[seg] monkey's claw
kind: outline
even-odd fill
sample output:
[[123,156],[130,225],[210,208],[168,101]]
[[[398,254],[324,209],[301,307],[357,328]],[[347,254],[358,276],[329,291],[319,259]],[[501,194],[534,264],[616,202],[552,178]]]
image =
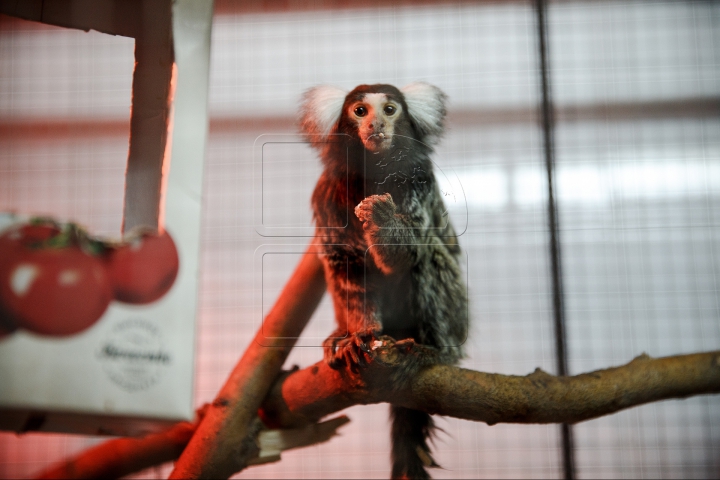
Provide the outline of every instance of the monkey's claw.
[[377,334],[373,331],[356,333],[344,338],[332,338],[327,340],[325,344],[325,359],[331,368],[338,369],[346,364],[353,371],[357,371],[358,367],[363,367],[369,365],[369,357],[371,354],[371,346],[377,338]]

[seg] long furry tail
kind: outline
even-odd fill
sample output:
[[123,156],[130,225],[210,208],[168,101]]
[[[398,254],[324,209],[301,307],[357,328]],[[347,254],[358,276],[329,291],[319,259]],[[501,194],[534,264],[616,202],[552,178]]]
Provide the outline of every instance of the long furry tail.
[[433,459],[427,441],[435,427],[432,417],[427,413],[402,407],[391,405],[390,412],[392,423],[392,431],[391,435],[392,445],[392,479],[431,479],[425,467],[438,467]]

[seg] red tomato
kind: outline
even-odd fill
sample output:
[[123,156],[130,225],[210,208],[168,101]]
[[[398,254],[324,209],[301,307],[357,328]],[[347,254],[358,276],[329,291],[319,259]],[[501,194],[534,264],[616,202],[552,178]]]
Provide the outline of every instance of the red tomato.
[[68,335],[78,333],[95,323],[103,314],[112,298],[112,289],[101,259],[85,254],[76,244],[60,247],[42,246],[43,241],[51,239],[60,230],[44,225],[26,225],[10,231],[0,237],[0,257],[5,257],[0,263],[0,305],[15,326],[46,335]]
[[48,221],[47,223],[25,224],[19,226],[7,232],[3,237],[18,240],[25,245],[29,246],[49,240],[61,233],[59,226]]
[[143,234],[112,251],[110,255],[108,266],[114,290],[114,296],[118,301],[134,304],[146,304],[159,299],[170,289],[174,282],[179,269],[179,260],[177,250],[171,237],[166,231],[159,235],[149,234]]
[[[23,245],[31,246],[36,245],[52,238],[60,233],[60,228],[55,224],[51,222],[39,224],[21,224],[15,225],[5,231],[0,237],[0,273],[4,279],[9,273],[10,263],[15,261]],[[17,328],[16,322],[6,306],[4,301],[0,297],[0,339],[15,331]]]
[[35,247],[52,238],[60,234],[61,230],[57,225],[48,223],[46,224],[24,224],[13,226],[0,235],[0,264],[5,263],[12,260],[14,250],[22,245],[29,247]]

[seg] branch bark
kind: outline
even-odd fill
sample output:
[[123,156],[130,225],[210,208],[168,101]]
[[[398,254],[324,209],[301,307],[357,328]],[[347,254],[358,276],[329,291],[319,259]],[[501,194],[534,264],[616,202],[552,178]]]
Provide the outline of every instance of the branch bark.
[[214,401],[208,408],[203,419],[184,452],[180,457],[170,478],[227,478],[246,467],[248,460],[257,454],[255,439],[262,426],[257,414],[260,405],[281,369],[288,354],[319,303],[326,288],[323,269],[315,245],[311,244],[274,306],[263,322],[262,326],[236,366]]
[[537,369],[526,377],[486,373],[450,366],[435,366],[424,369],[402,387],[389,384],[390,371],[402,361],[388,341],[368,367],[357,372],[332,370],[324,361],[310,367],[288,373],[276,382],[263,404],[261,414],[279,426],[296,426],[315,421],[325,416],[353,405],[387,402],[430,413],[493,424],[500,423],[574,423],[595,418],[646,403],[703,394],[720,393],[720,351],[659,358],[652,358],[644,354],[625,365],[569,377],[558,377]]
[[108,441],[82,452],[79,456],[54,466],[40,474],[37,478],[44,479],[77,479],[120,478],[153,466],[177,459],[183,451],[197,428],[197,424],[182,422],[163,432],[140,438],[121,438]]
[[[385,338],[386,345],[374,351],[367,367],[356,371],[330,369],[323,360],[305,369],[282,373],[275,381],[260,409],[261,416],[274,427],[299,428],[313,424],[325,416],[353,405],[389,402],[431,413],[487,423],[574,423],[595,418],[645,403],[704,394],[720,393],[720,351],[657,358],[641,355],[626,365],[568,377],[556,377],[538,369],[525,377],[484,373],[452,366],[433,366],[421,371],[400,388],[391,388],[388,382],[391,371],[407,359]],[[125,439],[113,440],[85,452],[78,457],[45,473],[41,478],[84,478],[117,477],[174,459],[192,434],[192,424],[179,424],[166,433],[135,440]],[[213,439],[230,455],[241,450],[243,468],[260,458],[256,437],[261,425],[257,417],[253,417],[241,435],[225,430],[218,433],[232,438]],[[199,429],[192,438],[199,437]]]

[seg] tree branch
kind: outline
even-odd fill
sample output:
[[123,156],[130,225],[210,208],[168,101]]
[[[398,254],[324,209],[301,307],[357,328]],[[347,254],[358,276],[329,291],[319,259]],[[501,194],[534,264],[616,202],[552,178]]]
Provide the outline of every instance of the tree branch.
[[646,403],[701,394],[720,393],[720,351],[658,358],[641,355],[626,365],[568,377],[553,376],[539,369],[525,377],[485,373],[451,366],[433,366],[423,370],[401,387],[389,384],[390,371],[402,361],[388,341],[388,346],[382,347],[368,367],[356,372],[332,370],[324,361],[307,368],[287,373],[276,382],[263,404],[261,414],[277,425],[294,426],[316,421],[325,416],[353,405],[387,402],[431,413],[487,423],[574,423],[595,418]]
[[198,425],[187,422],[182,422],[161,433],[153,434],[140,438],[121,438],[108,441],[91,448],[72,459],[54,466],[40,474],[37,478],[44,479],[76,479],[119,478],[147,468],[177,459],[183,451]]
[[206,413],[198,428],[177,463],[170,478],[226,478],[246,467],[249,459],[257,455],[256,437],[263,425],[256,415],[260,405],[281,369],[288,354],[322,298],[326,287],[322,263],[318,257],[316,245],[311,244],[271,311],[264,320],[263,324]]
[[[353,405],[389,402],[430,413],[488,423],[574,423],[599,417],[642,404],[668,399],[720,392],[720,351],[657,358],[641,355],[626,365],[568,377],[556,377],[539,369],[526,376],[490,374],[451,366],[435,366],[424,369],[400,388],[391,388],[388,382],[392,371],[409,359],[384,337],[385,345],[377,349],[367,358],[368,366],[357,371],[331,369],[322,361],[304,369],[284,372],[277,378],[260,408],[260,416],[275,428],[297,428],[294,438],[310,435],[307,427],[325,416]],[[45,473],[41,478],[83,478],[116,477],[174,459],[192,435],[192,424],[182,423],[165,433],[138,439],[113,440],[85,452],[78,457]],[[280,450],[308,444],[287,442],[285,447],[262,454],[263,442],[260,421],[254,416],[250,428],[243,431],[244,437],[233,436],[236,451],[240,451],[243,466],[279,459]],[[343,421],[336,419],[324,431],[315,441],[326,441]],[[222,439],[218,443],[227,444],[230,440]]]

